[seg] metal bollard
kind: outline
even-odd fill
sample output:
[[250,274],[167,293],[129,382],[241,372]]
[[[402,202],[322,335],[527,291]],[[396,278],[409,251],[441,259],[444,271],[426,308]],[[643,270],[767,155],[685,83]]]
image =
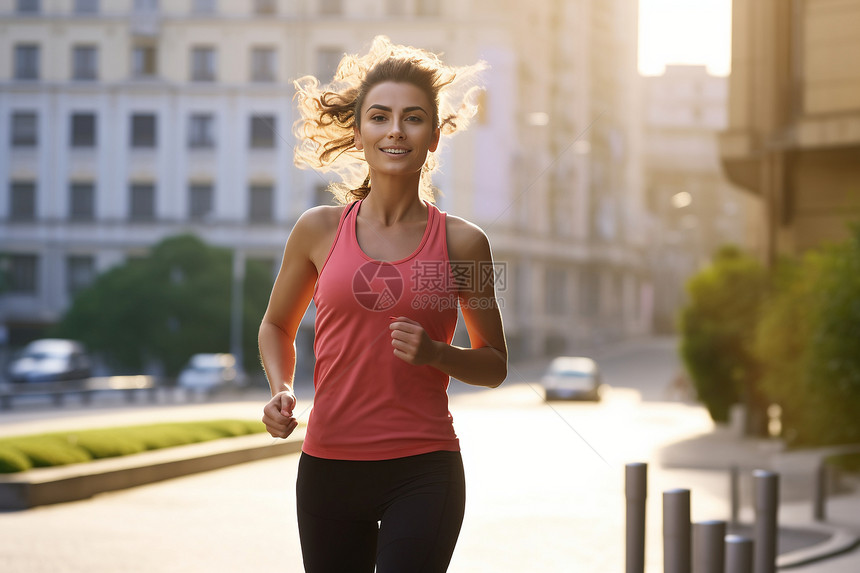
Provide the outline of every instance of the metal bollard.
[[690,490],[685,489],[664,490],[663,497],[663,539],[664,573],[689,573],[691,566],[691,555]]
[[724,573],[724,549],[726,533],[726,522],[721,520],[713,520],[693,523],[692,534],[693,562],[692,573]]
[[827,479],[828,475],[826,463],[822,460],[819,465],[816,471],[813,510],[813,518],[817,521],[824,521],[826,517],[827,485]]
[[737,535],[729,535],[725,537],[726,573],[753,573],[753,542],[751,539]]
[[754,537],[755,542],[754,551],[754,573],[775,573],[776,567],[777,517],[779,494],[779,477],[778,473],[762,470],[756,470],[753,475],[754,479],[755,514]]
[[625,470],[626,496],[626,573],[644,573],[645,529],[647,486],[647,463],[631,463],[626,465]]
[[733,465],[730,469],[730,524],[735,527],[739,523],[740,501],[740,484],[739,469],[737,465]]

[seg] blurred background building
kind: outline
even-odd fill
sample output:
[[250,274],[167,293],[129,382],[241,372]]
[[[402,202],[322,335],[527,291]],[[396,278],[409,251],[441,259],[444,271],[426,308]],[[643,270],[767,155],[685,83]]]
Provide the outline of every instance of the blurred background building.
[[860,220],[860,35],[860,0],[810,0],[787,2],[780,0],[735,0],[733,5],[732,46],[728,129],[720,136],[720,152],[727,177],[761,200],[765,212],[762,230],[765,258],[772,263],[779,254],[795,253],[827,242],[848,239],[848,222]]
[[[364,51],[376,34],[439,52],[452,64],[465,66],[483,57],[491,65],[479,116],[469,130],[452,138],[439,152],[443,170],[433,181],[441,189],[440,207],[478,223],[490,236],[496,259],[506,265],[497,283],[513,359],[586,351],[594,345],[647,332],[651,327],[654,292],[648,254],[654,231],[646,219],[642,180],[639,81],[637,69],[637,0],[458,0],[5,0],[0,0],[0,257],[6,286],[0,297],[0,320],[15,345],[40,335],[63,315],[76,293],[108,268],[140,255],[164,237],[191,231],[211,244],[233,248],[239,265],[248,258],[267,260],[275,273],[288,232],[299,215],[314,204],[329,203],[323,176],[293,167],[291,126],[295,119],[291,79],[307,74],[329,79],[343,53]],[[307,352],[313,331],[308,319],[298,341]]]
[[718,134],[727,128],[727,78],[709,74],[704,65],[667,65],[663,75],[643,77],[644,114],[643,158],[647,205],[651,216],[650,267],[653,271],[654,297],[654,331],[663,333],[674,332],[678,313],[685,300],[685,280],[706,265],[719,247],[728,244],[754,250],[759,248],[759,204],[755,198],[729,182],[719,165]]

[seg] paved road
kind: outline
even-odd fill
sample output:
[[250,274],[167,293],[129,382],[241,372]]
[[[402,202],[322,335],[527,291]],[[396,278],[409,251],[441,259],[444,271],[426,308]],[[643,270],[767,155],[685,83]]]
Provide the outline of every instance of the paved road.
[[[453,389],[451,406],[463,450],[469,489],[466,520],[451,566],[451,572],[598,572],[623,570],[623,467],[626,462],[649,460],[658,446],[712,429],[704,409],[691,404],[642,401],[640,391],[625,387],[660,388],[676,365],[672,344],[657,340],[604,359],[613,386],[602,403],[545,403],[533,378],[537,368],[518,368],[501,388],[492,390]],[[11,573],[70,572],[181,572],[302,571],[292,499],[297,456],[287,456],[100,496],[86,501],[0,514],[0,571]],[[725,518],[728,510],[723,476],[705,472],[665,471],[652,467],[649,491],[694,486],[693,519]],[[123,419],[132,422],[154,415],[159,419],[230,414],[256,416],[260,403],[242,401],[192,407],[106,408],[101,413],[101,422]],[[648,571],[660,572],[660,498],[653,493],[649,505]],[[38,425],[70,423],[54,416],[63,410],[30,415]],[[648,356],[649,368],[633,368],[636,353]],[[26,427],[27,421],[19,413],[15,427]],[[90,423],[97,418],[78,417],[77,424]],[[635,378],[624,381],[623,371]]]

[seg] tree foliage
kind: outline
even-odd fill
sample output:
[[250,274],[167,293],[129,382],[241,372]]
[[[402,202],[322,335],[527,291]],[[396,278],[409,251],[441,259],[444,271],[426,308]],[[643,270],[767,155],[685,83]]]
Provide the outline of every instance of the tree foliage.
[[759,373],[758,363],[750,348],[758,314],[767,289],[766,271],[757,261],[733,247],[724,247],[715,256],[711,264],[690,279],[687,285],[689,302],[682,310],[680,319],[681,355],[699,396],[714,420],[721,422],[727,421],[730,407],[737,403],[745,403],[752,416],[761,415],[765,408],[757,384]]
[[[232,256],[230,250],[208,246],[192,234],[167,238],[154,247],[147,257],[133,259],[104,273],[88,288],[80,292],[55,330],[54,335],[82,340],[90,350],[102,353],[115,368],[137,373],[154,362],[160,364],[167,376],[175,376],[193,353],[205,352],[228,352],[230,344],[230,303],[232,280]],[[248,262],[244,284],[243,333],[244,367],[251,370],[258,368],[256,341],[257,327],[265,309],[272,282],[271,270],[261,263]]]

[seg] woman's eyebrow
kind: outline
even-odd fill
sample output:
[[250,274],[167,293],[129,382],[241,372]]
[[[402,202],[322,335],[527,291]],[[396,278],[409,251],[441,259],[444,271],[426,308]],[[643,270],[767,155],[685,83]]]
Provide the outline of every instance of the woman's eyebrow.
[[[379,104],[374,104],[368,107],[368,112],[371,110],[376,109],[387,112],[392,112],[392,108]],[[411,106],[403,109],[403,113],[408,113],[416,111],[420,111],[426,114],[428,113],[420,106]]]

